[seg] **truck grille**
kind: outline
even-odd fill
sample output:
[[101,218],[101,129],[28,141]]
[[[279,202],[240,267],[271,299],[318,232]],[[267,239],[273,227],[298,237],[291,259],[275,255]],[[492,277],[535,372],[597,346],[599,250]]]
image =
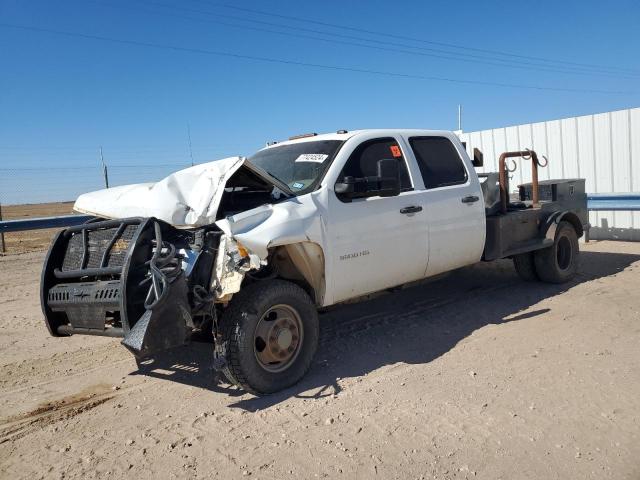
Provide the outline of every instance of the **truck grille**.
[[[117,227],[93,230],[84,230],[73,234],[68,242],[61,271],[68,271],[81,270],[82,266],[85,238],[86,236],[87,254],[85,268],[116,267],[122,267],[126,258],[129,247],[139,225],[127,225],[122,228]],[[102,265],[103,253],[112,245],[106,257],[106,262]]]

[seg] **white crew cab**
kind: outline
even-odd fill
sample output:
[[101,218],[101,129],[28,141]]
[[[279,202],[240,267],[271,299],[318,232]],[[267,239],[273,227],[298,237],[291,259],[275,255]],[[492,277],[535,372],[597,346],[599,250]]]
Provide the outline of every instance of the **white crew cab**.
[[[233,157],[188,168],[156,183],[125,186],[82,195],[75,204],[76,210],[104,219],[62,232],[52,245],[43,273],[42,298],[47,325],[52,335],[89,334],[119,336],[137,358],[154,355],[163,349],[184,343],[192,331],[213,331],[215,364],[233,382],[254,393],[271,393],[297,382],[308,369],[316,349],[319,335],[317,309],[367,295],[485,260],[511,257],[524,280],[568,281],[577,271],[578,240],[587,226],[584,180],[576,179],[537,182],[538,159],[534,152],[507,152],[499,160],[519,156],[530,159],[536,175],[532,184],[520,185],[518,199],[510,198],[506,162],[500,174],[477,174],[474,167],[483,164],[480,152],[472,161],[458,137],[452,132],[410,129],[379,129],[305,135],[269,145],[249,158]],[[88,308],[79,313],[76,302],[65,300],[65,292],[86,292]],[[118,310],[99,296],[107,284],[119,292]]]

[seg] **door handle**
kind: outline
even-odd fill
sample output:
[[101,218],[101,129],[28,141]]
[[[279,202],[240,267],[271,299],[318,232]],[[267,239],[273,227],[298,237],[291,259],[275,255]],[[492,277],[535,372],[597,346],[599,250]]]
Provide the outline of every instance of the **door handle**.
[[409,214],[416,213],[422,211],[422,207],[420,206],[408,206],[410,207],[405,207],[401,209],[400,208],[400,213],[403,214]]
[[474,195],[472,195],[464,197],[461,199],[462,203],[473,203],[479,201],[479,197]]

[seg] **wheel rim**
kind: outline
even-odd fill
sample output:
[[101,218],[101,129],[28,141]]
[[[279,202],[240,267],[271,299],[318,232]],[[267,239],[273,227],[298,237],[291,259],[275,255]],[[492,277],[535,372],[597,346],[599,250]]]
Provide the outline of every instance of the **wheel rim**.
[[262,368],[270,372],[280,372],[287,369],[296,359],[301,349],[303,337],[303,325],[299,314],[296,309],[288,305],[281,304],[269,308],[262,316],[257,324],[254,336],[254,351],[256,359]]
[[558,239],[556,257],[557,255],[557,261],[558,267],[562,270],[568,269],[571,264],[572,256],[572,251],[571,244],[570,240],[566,237],[562,237]]

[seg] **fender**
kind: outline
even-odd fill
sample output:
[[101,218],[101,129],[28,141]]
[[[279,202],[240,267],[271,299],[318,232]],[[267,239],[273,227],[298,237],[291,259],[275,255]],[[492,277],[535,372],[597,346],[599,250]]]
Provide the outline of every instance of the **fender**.
[[576,231],[578,238],[582,237],[584,233],[584,227],[576,214],[570,211],[565,210],[555,212],[550,215],[540,229],[541,236],[554,242],[557,227],[562,220],[567,221],[572,224]]
[[[270,262],[274,262],[280,271],[288,278],[307,286],[307,290],[318,306],[323,306],[326,302],[324,228],[322,211],[315,196],[311,194],[274,204],[268,204],[218,220],[216,224],[224,233],[221,242],[222,250],[236,251],[239,245],[251,261],[244,265],[250,269],[256,269]],[[228,301],[231,295],[239,291],[245,274],[234,268],[229,269],[225,261],[226,255],[219,256],[216,277],[223,287],[219,298]]]

